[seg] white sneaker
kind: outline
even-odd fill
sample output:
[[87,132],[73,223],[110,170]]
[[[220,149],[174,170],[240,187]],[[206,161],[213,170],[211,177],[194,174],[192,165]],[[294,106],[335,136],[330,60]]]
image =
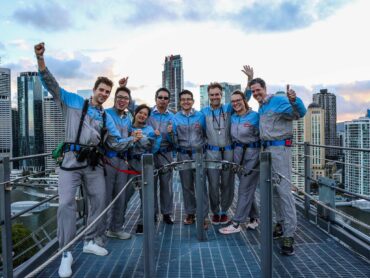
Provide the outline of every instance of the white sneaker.
[[255,230],[259,225],[259,221],[257,220],[253,220],[253,221],[248,223],[247,225],[247,229],[250,229]]
[[131,238],[131,234],[128,233],[123,231],[119,231],[115,232],[108,230],[106,233],[107,237],[116,238],[124,240],[130,239]]
[[68,252],[63,252],[62,257],[61,263],[58,271],[59,277],[69,277],[72,275],[72,271],[71,267],[73,262],[73,258],[71,252],[70,252],[66,251]]
[[228,234],[237,233],[241,231],[240,225],[234,225],[232,222],[230,225],[219,229],[219,232],[223,234]]
[[88,241],[85,241],[83,249],[83,253],[91,253],[100,256],[105,256],[109,253],[108,252],[105,248],[101,247],[98,245],[92,240]]

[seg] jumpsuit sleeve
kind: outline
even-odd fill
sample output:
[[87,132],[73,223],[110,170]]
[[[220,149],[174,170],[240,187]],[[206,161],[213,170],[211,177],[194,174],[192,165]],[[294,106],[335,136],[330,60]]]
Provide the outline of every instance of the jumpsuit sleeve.
[[43,86],[53,97],[55,101],[66,105],[71,107],[77,107],[81,106],[82,107],[84,99],[80,96],[74,93],[69,92],[60,87],[58,83],[54,77],[48,69],[47,67],[44,71],[39,71],[39,77],[41,82]]
[[288,120],[297,120],[302,117],[306,114],[306,109],[301,99],[297,97],[295,101],[296,102],[291,103],[286,97],[286,101],[283,101],[285,102],[281,104],[281,107],[283,111],[283,117]]
[[107,137],[105,138],[105,142],[108,146],[111,149],[115,151],[120,152],[128,150],[133,145],[133,141],[134,137],[130,136],[126,138],[121,138],[118,130],[115,125],[113,120],[110,115],[107,112],[106,115]]
[[148,137],[154,141],[154,143],[152,147],[152,150],[151,150],[153,154],[159,151],[162,138],[162,136],[160,135],[157,136],[154,132],[154,130],[149,132]]

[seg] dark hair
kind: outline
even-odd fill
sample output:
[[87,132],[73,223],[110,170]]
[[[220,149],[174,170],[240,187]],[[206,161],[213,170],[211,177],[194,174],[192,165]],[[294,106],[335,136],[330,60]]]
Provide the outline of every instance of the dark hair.
[[255,84],[260,84],[260,86],[264,89],[266,89],[266,84],[264,80],[260,78],[255,78],[251,80],[248,85],[250,86],[248,87],[250,87]]
[[164,87],[162,87],[158,89],[155,93],[155,98],[156,100],[158,96],[161,91],[163,91],[167,93],[170,100],[170,95],[171,95],[170,91],[166,88]]
[[95,82],[93,89],[94,90],[96,90],[101,83],[102,83],[112,88],[113,87],[113,83],[109,78],[105,77],[98,77],[96,81]]
[[131,96],[131,92],[130,89],[124,86],[120,86],[122,87],[119,87],[116,89],[114,98],[116,101],[117,94],[120,92],[126,92],[129,96],[129,102],[130,104],[132,100]]
[[149,117],[151,113],[151,109],[148,105],[144,104],[140,104],[142,105],[137,106],[134,112],[133,123],[134,125],[135,121],[135,118],[138,113],[143,109],[147,109],[148,111],[148,117]]
[[247,102],[245,94],[241,91],[240,90],[236,90],[232,92],[231,96],[236,95],[240,95],[242,98],[246,108],[248,111],[249,107],[248,102]]
[[184,89],[186,90],[182,90],[179,94],[179,98],[181,101],[181,96],[186,94],[191,95],[191,96],[193,100],[193,93],[191,91]]
[[207,92],[211,91],[209,90],[212,89],[217,88],[221,90],[222,93],[223,89],[221,84],[217,82],[212,82],[214,83],[210,83],[207,88]]

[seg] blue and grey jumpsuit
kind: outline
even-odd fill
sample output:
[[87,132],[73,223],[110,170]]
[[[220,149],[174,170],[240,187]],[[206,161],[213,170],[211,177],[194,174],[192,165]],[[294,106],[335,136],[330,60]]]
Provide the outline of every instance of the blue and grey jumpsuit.
[[291,142],[293,135],[293,126],[292,121],[297,120],[305,115],[306,109],[301,99],[297,97],[295,103],[290,103],[289,99],[285,96],[279,95],[269,95],[259,109],[260,121],[260,136],[264,149],[271,152],[272,159],[273,181],[274,186],[273,190],[274,196],[273,200],[276,216],[277,223],[281,224],[283,228],[284,237],[293,237],[296,229],[297,223],[295,204],[293,196],[291,192],[291,186],[290,182],[291,178]]
[[259,131],[259,114],[249,109],[245,114],[240,116],[234,113],[231,118],[231,134],[234,147],[234,162],[242,166],[248,174],[238,173],[239,182],[238,199],[235,214],[233,218],[233,221],[240,223],[246,222],[248,216],[252,219],[258,219],[258,213],[254,197],[256,188],[259,182],[259,174],[258,170],[260,146]]
[[[64,158],[61,166],[65,169],[76,169],[74,170],[64,170],[60,169],[58,185],[59,203],[57,218],[58,225],[57,234],[60,247],[62,247],[69,243],[76,235],[76,205],[75,196],[78,187],[83,184],[88,199],[89,207],[89,212],[87,222],[87,226],[98,217],[97,216],[105,209],[106,193],[104,174],[104,169],[100,166],[93,167],[89,166],[86,160],[82,162],[78,162],[76,158],[78,152],[82,145],[94,146],[96,147],[100,144],[101,131],[103,124],[103,116],[104,110],[95,106],[89,105],[83,124],[79,141],[81,145],[74,145],[76,139],[84,103],[84,99],[75,93],[71,93],[61,88],[47,68],[43,71],[40,71],[40,78],[42,83],[46,90],[52,94],[56,103],[62,107],[62,112],[65,119],[65,142],[69,143],[64,150]],[[110,115],[106,113],[106,124],[107,132],[103,140],[106,145],[117,151],[121,151],[127,148],[128,144],[127,140],[122,140],[118,131]],[[98,221],[93,227],[86,232],[85,236],[85,240],[93,240],[101,236],[102,221]]]
[[[154,133],[154,129],[151,126],[147,125],[141,128],[137,128],[132,126],[132,131],[141,129],[142,131],[143,138],[136,142],[134,144],[128,151],[128,162],[131,170],[138,171],[136,172],[141,172],[141,159],[142,155],[150,153],[155,154],[159,150],[162,139],[160,135],[158,136]],[[142,190],[140,190],[140,197],[141,201],[140,212],[140,216],[137,224],[143,224],[143,215],[142,194]],[[126,199],[128,203],[131,198],[135,191],[134,186],[128,188],[127,198]]]
[[[105,178],[106,184],[106,205],[107,207],[110,203],[124,187],[128,180],[128,174],[119,171],[116,169],[124,170],[128,170],[127,157],[127,150],[119,152],[117,152],[108,148],[105,153],[105,156],[108,162],[106,169],[107,174]],[[125,221],[125,214],[128,201],[126,197],[127,193],[127,188],[120,196],[107,215],[105,225],[105,229],[115,232],[121,231],[123,229],[123,225]],[[112,118],[122,138],[132,145],[133,138],[128,135],[131,133],[131,122],[130,117],[126,114],[120,115],[114,107],[105,110]]]
[[[175,141],[178,161],[189,160],[195,160],[196,148],[200,146],[204,149],[205,141],[205,119],[203,113],[193,110],[187,115],[183,110],[176,113],[173,119],[173,137],[169,133],[170,141]],[[183,170],[179,172],[182,187],[185,212],[187,214],[196,214],[196,199],[194,187],[195,185],[195,170]],[[208,217],[208,195],[206,185],[204,191],[204,217]]]
[[[233,160],[233,148],[230,133],[231,118],[232,108],[230,104],[225,104],[216,109],[213,109],[209,106],[202,109],[201,112],[204,114],[206,123],[206,137],[207,135],[206,158],[209,160],[224,160],[232,162]],[[208,169],[207,173],[209,184],[209,188],[210,206],[213,214],[221,215],[226,213],[232,203],[234,195],[234,174],[231,169],[220,170],[214,169]]]
[[[148,125],[152,126],[154,130],[158,129],[160,131],[162,139],[161,143],[160,148],[154,156],[155,169],[158,169],[164,165],[169,164],[173,162],[173,145],[168,141],[167,133],[168,135],[167,128],[172,121],[174,114],[168,110],[164,113],[160,113],[155,106],[152,110],[151,115],[148,120]],[[173,171],[172,170],[161,174],[155,178],[155,186],[154,190],[155,194],[155,204],[156,208],[155,213],[158,214],[158,203],[157,199],[158,185],[159,182],[160,192],[160,210],[162,214],[172,214],[173,210],[173,196],[172,179]]]

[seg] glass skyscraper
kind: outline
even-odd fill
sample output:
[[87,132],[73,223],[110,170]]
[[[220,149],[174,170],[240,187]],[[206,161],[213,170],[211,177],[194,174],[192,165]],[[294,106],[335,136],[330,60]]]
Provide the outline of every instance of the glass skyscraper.
[[[18,94],[18,102],[19,132],[18,136],[19,156],[24,156],[34,154],[39,154],[44,153],[43,110],[43,97],[48,94],[43,88],[39,79],[37,72],[24,72],[17,78]],[[38,158],[36,159],[22,161],[20,165],[22,167],[31,166],[44,168],[44,158]]]
[[184,86],[183,68],[182,59],[181,55],[173,55],[165,57],[164,69],[162,73],[162,86],[166,88],[171,92],[170,101],[168,108],[174,111],[180,111],[179,93],[183,90]]

